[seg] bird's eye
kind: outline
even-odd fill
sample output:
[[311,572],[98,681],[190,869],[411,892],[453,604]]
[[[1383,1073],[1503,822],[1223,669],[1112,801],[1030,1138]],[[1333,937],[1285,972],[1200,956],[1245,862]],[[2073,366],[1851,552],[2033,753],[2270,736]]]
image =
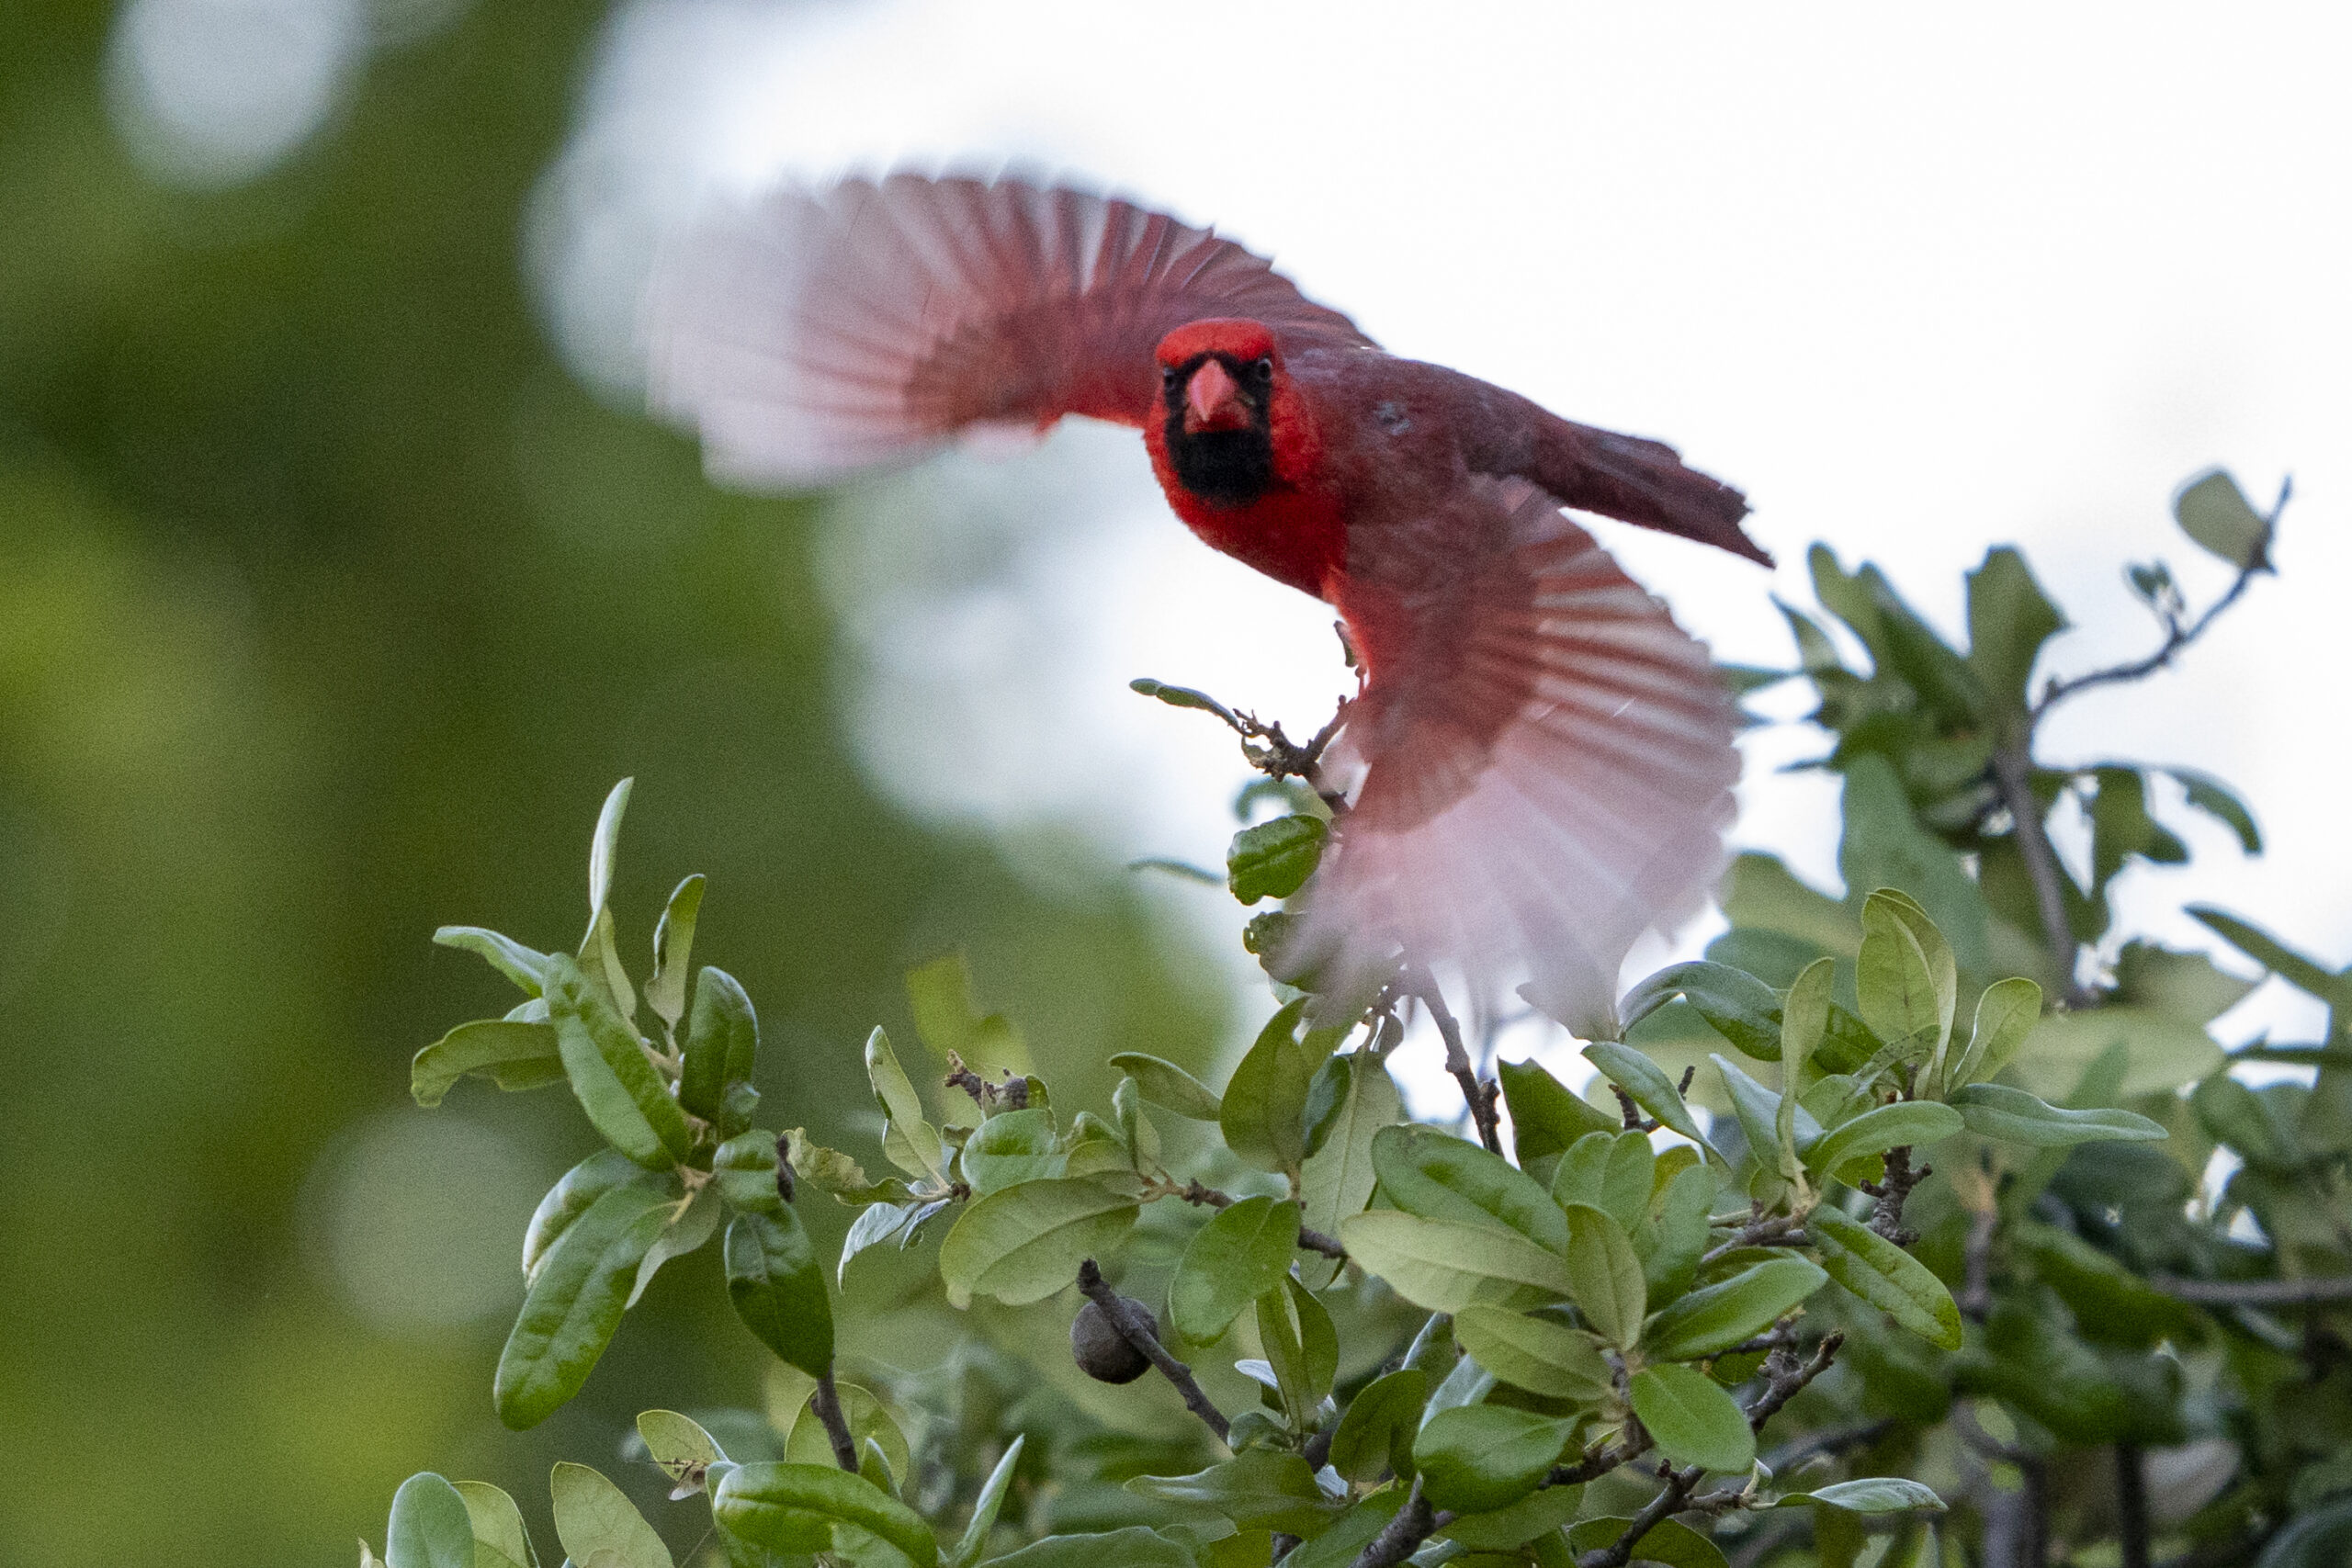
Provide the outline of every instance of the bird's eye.
[[1179,368],[1172,367],[1162,367],[1160,372],[1161,380],[1164,389],[1173,389],[1177,384],[1180,373]]
[[1261,356],[1254,363],[1253,369],[1259,378],[1270,381],[1273,371],[1272,362],[1270,356]]

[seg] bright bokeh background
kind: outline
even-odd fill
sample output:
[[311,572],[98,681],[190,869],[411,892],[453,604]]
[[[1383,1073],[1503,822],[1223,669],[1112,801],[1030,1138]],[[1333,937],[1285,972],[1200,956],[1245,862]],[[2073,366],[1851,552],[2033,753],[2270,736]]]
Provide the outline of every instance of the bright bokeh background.
[[[1668,6],[1091,5],[1029,0],[17,0],[0,12],[0,1076],[1,1562],[340,1562],[420,1465],[503,1480],[539,1513],[551,1458],[602,1455],[643,1404],[755,1400],[756,1350],[724,1321],[709,1258],[666,1270],[580,1404],[524,1438],[490,1418],[488,1369],[518,1293],[512,1248],[533,1194],[588,1145],[561,1099],[459,1092],[433,1118],[406,1106],[405,1058],[447,1025],[506,1005],[492,976],[423,940],[438,922],[481,920],[553,945],[579,922],[585,830],[614,777],[640,778],[621,870],[633,944],[677,874],[707,871],[707,954],[744,977],[768,1022],[770,1102],[836,1141],[868,1148],[853,1047],[874,1021],[904,1026],[899,972],[954,945],[1081,1099],[1109,1050],[1146,1048],[1204,1066],[1261,1010],[1221,895],[1120,868],[1145,853],[1216,862],[1240,765],[1218,730],[1126,693],[1130,675],[1182,680],[1311,728],[1342,687],[1325,612],[1200,549],[1167,517],[1127,434],[1075,429],[1010,462],[960,455],[817,504],[719,496],[638,407],[634,300],[652,249],[707,200],[791,174],[1012,162],[1134,193],[1261,247],[1393,348],[1489,376],[1576,417],[1663,437],[1749,491],[1779,574],[1618,527],[1609,540],[1727,660],[1786,660],[1770,592],[1804,603],[1807,542],[1881,562],[1929,616],[1957,629],[1962,570],[2015,540],[2079,622],[2051,662],[2073,671],[2149,645],[2120,565],[2162,553],[2200,603],[2225,581],[2166,522],[2171,488],[2221,461],[2262,501],[2292,470],[2280,570],[2176,672],[2069,708],[2047,735],[2054,759],[2147,758],[2219,773],[2254,802],[2271,844],[2258,860],[2175,812],[2199,864],[2125,874],[2119,928],[2204,945],[2182,902],[2222,902],[2339,964],[2352,955],[2352,835],[2343,826],[2352,512],[2352,106],[2337,82],[2352,24],[2319,7]],[[1832,784],[1775,769],[1818,748],[1797,725],[1755,736],[1739,834],[1833,886]],[[2267,986],[2223,1024],[2304,1039],[2312,1018]]]

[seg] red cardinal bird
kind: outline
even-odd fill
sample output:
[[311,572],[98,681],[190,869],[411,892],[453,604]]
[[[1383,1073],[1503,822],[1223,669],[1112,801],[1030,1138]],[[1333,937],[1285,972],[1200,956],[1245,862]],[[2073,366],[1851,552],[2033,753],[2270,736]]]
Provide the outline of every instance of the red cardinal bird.
[[922,455],[976,427],[1009,423],[1039,431],[1073,413],[1138,428],[1170,505],[1201,539],[1336,608],[1363,677],[1336,750],[1362,764],[1360,784],[1305,898],[1296,956],[1376,973],[1396,956],[1532,976],[1529,997],[1582,1033],[1607,1027],[1619,964],[1639,934],[1693,908],[1718,867],[1737,773],[1735,709],[1706,653],[1559,508],[1574,506],[1770,561],[1741,531],[1741,493],[1687,468],[1668,446],[1566,422],[1513,393],[1442,367],[1395,357],[1239,245],[1126,202],[1057,187],[902,175],[780,194],[707,225],[678,248],[657,279],[652,317],[655,400],[699,427],[715,476],[798,488]]

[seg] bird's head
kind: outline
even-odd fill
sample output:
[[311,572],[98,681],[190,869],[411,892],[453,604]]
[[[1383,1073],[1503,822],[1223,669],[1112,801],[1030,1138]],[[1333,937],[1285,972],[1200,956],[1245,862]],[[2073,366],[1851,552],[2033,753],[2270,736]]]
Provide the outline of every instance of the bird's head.
[[1171,331],[1159,343],[1157,354],[1166,412],[1187,434],[1265,428],[1281,371],[1279,352],[1272,330],[1257,321],[1225,318],[1194,321]]
[[1261,322],[1238,318],[1193,321],[1169,333],[1157,346],[1163,410],[1160,434],[1181,483],[1204,499],[1222,503],[1245,503],[1261,495],[1276,478],[1275,427],[1283,423],[1280,405],[1290,393],[1274,333]]

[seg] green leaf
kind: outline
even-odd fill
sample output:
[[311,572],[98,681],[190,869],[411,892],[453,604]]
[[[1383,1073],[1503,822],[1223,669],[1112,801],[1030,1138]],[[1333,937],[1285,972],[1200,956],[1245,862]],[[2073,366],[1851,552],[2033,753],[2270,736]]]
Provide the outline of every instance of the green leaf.
[[989,1568],[1198,1568],[1194,1554],[1176,1541],[1148,1528],[1138,1526],[1101,1533],[1051,1535],[990,1562]]
[[1623,1089],[1635,1104],[1662,1125],[1705,1149],[1709,1146],[1671,1079],[1644,1053],[1618,1043],[1601,1042],[1586,1045],[1582,1054],[1610,1080]]
[[973,983],[966,955],[957,951],[908,971],[905,984],[919,1038],[943,1064],[951,1054],[970,1064],[986,1064],[1025,1075],[1032,1065],[1029,1051],[1021,1031],[1001,1014],[981,1015],[975,1001]]
[[727,1456],[708,1432],[691,1418],[673,1411],[656,1409],[640,1412],[635,1425],[651,1460],[673,1481],[673,1501],[704,1489],[706,1476],[712,1464],[727,1462]]
[[1997,981],[1984,991],[1978,999],[1970,1043],[1946,1078],[1946,1092],[1996,1075],[2008,1062],[2040,1021],[2042,997],[2041,987],[2029,978],[2012,977]]
[[1111,1252],[1136,1220],[1137,1200],[1092,1179],[1070,1178],[1022,1183],[988,1195],[967,1208],[941,1244],[938,1267],[951,1305],[965,1309],[976,1293],[1015,1306],[1044,1299],[1073,1282],[1079,1262]]
[[1538,1394],[1591,1405],[1605,1402],[1612,1392],[1611,1371],[1594,1336],[1547,1318],[1532,1317],[1492,1306],[1473,1304],[1456,1314],[1453,1331],[1461,1347],[1500,1381]]
[[1442,1412],[1483,1403],[1495,1387],[1498,1381],[1492,1372],[1480,1365],[1476,1359],[1465,1355],[1457,1357],[1447,1374],[1431,1392],[1423,1407],[1419,1426],[1426,1426],[1429,1420]]
[[1623,1229],[1604,1211],[1578,1202],[1562,1210],[1569,1234],[1565,1253],[1569,1294],[1593,1330],[1620,1349],[1630,1349],[1640,1340],[1648,1292],[1640,1263]]
[[1516,1233],[1555,1253],[1565,1249],[1569,1233],[1551,1195],[1523,1172],[1480,1146],[1415,1123],[1383,1128],[1371,1141],[1371,1156],[1381,1190],[1402,1211],[1427,1219],[1484,1224]]
[[1971,1132],[1990,1139],[2041,1147],[2057,1147],[2095,1141],[2157,1141],[2168,1136],[2162,1126],[2145,1117],[2117,1109],[2072,1110],[2053,1107],[2024,1090],[1992,1083],[1974,1083],[1955,1092],[1951,1100]]
[[[1709,1059],[1717,1071],[1751,1153],[1760,1168],[1772,1169],[1778,1143],[1778,1122],[1784,1097],[1758,1082],[1734,1063],[1715,1053]],[[1800,1102],[1792,1111],[1792,1128],[1794,1145],[1801,1153],[1820,1137],[1820,1126]]]
[[573,960],[560,953],[548,956],[547,998],[567,1075],[575,1094],[599,1134],[633,1161],[651,1168],[665,1168],[686,1156],[693,1140],[684,1112],[633,1030],[585,982]]
[[2088,811],[2093,827],[2092,886],[2094,896],[2099,895],[2132,854],[2155,863],[2180,864],[2188,859],[2187,846],[2175,835],[2156,822],[2147,809],[2145,781],[2136,768],[2107,766],[2092,770],[2097,788]]
[[420,1107],[437,1107],[451,1086],[465,1074],[479,1072],[510,1092],[560,1082],[565,1076],[555,1029],[548,1023],[497,1020],[474,1021],[458,1026],[437,1042],[420,1050],[412,1064],[412,1094]]
[[670,1258],[685,1256],[702,1247],[716,1232],[722,1210],[719,1196],[711,1184],[706,1184],[680,1205],[673,1206],[670,1219],[640,1260],[624,1307],[633,1308],[659,1270]]
[[843,1203],[859,1206],[881,1202],[902,1201],[911,1194],[904,1182],[893,1177],[879,1182],[871,1181],[857,1162],[847,1154],[812,1144],[803,1128],[792,1128],[786,1131],[786,1155],[797,1179],[811,1183]]
[[518,1506],[508,1494],[493,1484],[470,1480],[453,1483],[466,1505],[475,1542],[474,1568],[533,1568],[535,1561]]
[[1574,1432],[1574,1423],[1516,1409],[1481,1404],[1447,1410],[1430,1417],[1420,1428],[1414,1444],[1414,1460],[1429,1501],[1436,1507],[1467,1513],[1489,1512],[1509,1506],[1534,1490],[1555,1464]]
[[752,1130],[727,1140],[714,1152],[712,1167],[713,1185],[726,1202],[736,1208],[772,1214],[783,1205],[783,1200],[775,1180],[777,1135],[763,1130]]
[[1628,1030],[1679,995],[1713,1030],[1744,1054],[1765,1061],[1781,1058],[1781,998],[1770,985],[1745,971],[1722,964],[1697,962],[1673,964],[1637,985],[1619,1004],[1623,1027]]
[[2290,1520],[2267,1540],[2254,1568],[2338,1568],[2352,1556],[2352,1495],[2331,1499]]
[[1244,905],[1254,905],[1265,897],[1286,898],[1300,889],[1319,862],[1328,829],[1320,818],[1296,813],[1244,829],[1233,838],[1227,855],[1227,881],[1234,897]]
[[1221,1100],[1185,1069],[1155,1056],[1138,1053],[1121,1053],[1109,1057],[1109,1065],[1135,1080],[1145,1099],[1189,1120],[1215,1122],[1220,1119]]
[[1255,1317],[1259,1337],[1284,1408],[1296,1430],[1312,1427],[1316,1409],[1329,1393],[1339,1359],[1336,1329],[1321,1303],[1295,1280],[1285,1277],[1256,1301]]
[[1057,1134],[1051,1111],[1033,1108],[999,1113],[988,1119],[970,1135],[959,1157],[962,1173],[978,1196],[1025,1182],[1064,1176],[1068,1156],[1057,1148]]
[[838,1525],[854,1526],[883,1540],[921,1568],[934,1568],[939,1551],[935,1535],[921,1516],[866,1480],[827,1465],[772,1461],[743,1465],[729,1472],[713,1495],[713,1516],[719,1528],[740,1539],[786,1556],[831,1549]]
[[2192,479],[2176,494],[2173,503],[2174,516],[2184,534],[2211,554],[2241,570],[2267,567],[2271,525],[2252,506],[2234,479],[2226,469],[2211,468]]
[[1981,567],[1967,575],[1967,611],[1971,645],[1967,659],[1988,696],[2014,725],[2028,710],[2030,680],[2042,644],[2068,625],[2061,610],[2047,597],[2017,548],[2005,546],[1989,549]]
[[[945,1568],[971,1568],[980,1561],[1010,1489],[1025,1441],[1025,1434],[1016,1435],[997,1462],[977,1497],[968,1525],[954,1551],[945,1558]],[[1109,1560],[1097,1558],[1091,1568],[1099,1568]],[[1189,1562],[1174,1564],[1172,1568],[1193,1568]]]
[[1805,1165],[1815,1174],[1828,1178],[1849,1162],[1901,1146],[1926,1146],[1963,1130],[1963,1116],[1947,1105],[1926,1100],[1891,1102],[1870,1110],[1826,1132],[1805,1155]]
[[1458,1514],[1434,1534],[1473,1550],[1506,1553],[1501,1562],[1515,1565],[1524,1561],[1515,1549],[1545,1538],[1557,1541],[1559,1529],[1574,1518],[1582,1502],[1583,1485],[1543,1486],[1499,1510]]
[[739,1213],[728,1225],[724,1247],[728,1293],[736,1312],[752,1334],[783,1360],[815,1378],[831,1369],[834,1338],[831,1314],[821,1269],[793,1209],[782,1206],[775,1213]]
[[2186,911],[2266,968],[2299,988],[2339,1010],[2352,1010],[2352,970],[2333,974],[2316,960],[2286,946],[2262,930],[2211,906],[2191,906]]
[[1952,951],[1914,899],[1895,889],[1879,889],[1866,898],[1861,916],[1865,933],[1857,968],[1858,997],[1862,1021],[1883,1041],[1892,1042],[1925,1035],[1936,1041],[1933,1050],[1940,1052],[1949,1041],[1957,1004],[1957,969]]
[[1703,1167],[1692,1166],[1678,1171],[1655,1201],[1652,1218],[1634,1233],[1633,1240],[1647,1282],[1647,1305],[1658,1307],[1690,1289],[1708,1241],[1710,1212],[1717,1186],[1715,1175]]
[[[1785,1001],[1781,1044],[1781,1095],[1773,1118],[1773,1145],[1778,1151],[1778,1169],[1784,1179],[1799,1181],[1801,1146],[1796,1118],[1806,1068],[1827,1030],[1835,963],[1826,957],[1812,964],[1795,978]],[[1868,964],[1871,939],[1866,931],[1862,963]]]
[[899,1062],[885,1032],[878,1026],[870,1033],[865,1048],[865,1061],[873,1093],[888,1123],[883,1143],[885,1156],[909,1175],[925,1178],[943,1187],[947,1182],[938,1156],[941,1145],[938,1131],[925,1118],[921,1100]]
[[2156,1290],[2116,1259],[2075,1235],[2051,1226],[2029,1222],[2013,1225],[2008,1233],[2011,1243],[2031,1259],[2036,1279],[2053,1289],[2073,1314],[2078,1332],[2088,1340],[2147,1350],[2167,1338],[2188,1343],[2200,1336],[2200,1315],[2195,1308]]
[[1179,1262],[1169,1288],[1170,1317],[1178,1333],[1203,1344],[1220,1337],[1244,1307],[1278,1286],[1286,1276],[1297,1244],[1301,1211],[1297,1203],[1263,1196],[1241,1200],[1218,1212],[1194,1234]]
[[1301,1536],[1317,1535],[1340,1509],[1317,1486],[1312,1468],[1296,1453],[1255,1449],[1195,1473],[1183,1476],[1138,1476],[1126,1483],[1128,1491],[1155,1499],[1212,1509],[1244,1528],[1258,1526]]
[[556,1530],[571,1561],[586,1568],[672,1568],[673,1557],[657,1534],[616,1485],[591,1467],[561,1461],[554,1466],[551,1487]]
[[[1343,1479],[1363,1484],[1376,1481],[1385,1469],[1396,1468],[1400,1475],[1409,1469],[1409,1450],[1430,1387],[1429,1374],[1419,1368],[1404,1368],[1375,1379],[1355,1395],[1334,1432],[1328,1461]],[[1408,1461],[1400,1467],[1395,1463],[1399,1458]]]
[[475,1537],[469,1509],[458,1489],[438,1474],[427,1472],[410,1476],[397,1490],[391,1506],[386,1548],[386,1568],[475,1568]]
[[2127,1068],[2122,1083],[2109,1092],[2110,1098],[2126,1099],[2177,1089],[2182,1084],[2203,1077],[2223,1064],[2223,1052],[2205,1029],[2148,1008],[2111,1004],[2045,1016],[2035,1025],[2008,1067],[2022,1088],[2052,1100],[2068,1098],[2094,1066],[2116,1051]]
[[758,1038],[757,1017],[745,989],[728,973],[707,965],[696,976],[684,1050],[678,1096],[684,1108],[707,1121],[718,1120],[729,1084],[750,1081],[755,1062]]
[[1812,1491],[1783,1495],[1773,1503],[1774,1508],[1819,1504],[1862,1515],[1892,1513],[1916,1509],[1942,1512],[1946,1506],[1933,1490],[1917,1482],[1897,1477],[1870,1477],[1833,1483]]
[[[1711,1540],[1676,1519],[1667,1518],[1656,1522],[1644,1534],[1632,1561],[1666,1564],[1668,1568],[1727,1568],[1727,1560]],[[1626,1517],[1604,1517],[1578,1521],[1568,1531],[1568,1548],[1575,1554],[1606,1550],[1621,1538],[1634,1521]]]
[[1984,897],[1953,849],[1920,825],[1894,766],[1884,756],[1865,752],[1847,762],[1839,869],[1857,903],[1871,889],[1897,888],[1912,896],[1951,947],[1958,968],[1976,974],[1987,969],[1988,924]]
[[[1282,1568],[1351,1568],[1366,1547],[1391,1522],[1406,1499],[1403,1488],[1388,1487],[1365,1496],[1336,1519],[1321,1535],[1295,1548],[1282,1562]],[[1250,1554],[1227,1560],[1210,1555],[1203,1560],[1205,1568],[1257,1568],[1267,1549],[1259,1548]],[[1399,1474],[1410,1474],[1411,1463],[1408,1451],[1404,1456]],[[1238,1543],[1241,1537],[1227,1538]]]
[[[1361,1051],[1331,1059],[1347,1072],[1347,1084],[1325,1129],[1323,1145],[1305,1161],[1300,1190],[1303,1225],[1334,1236],[1341,1222],[1364,1209],[1377,1183],[1372,1151],[1374,1137],[1385,1128],[1400,1121],[1404,1114],[1399,1090],[1381,1061]],[[1301,1277],[1310,1287],[1322,1288],[1342,1267],[1337,1261],[1311,1254],[1297,1259]]]
[[602,1149],[565,1173],[542,1199],[526,1228],[522,1264],[526,1284],[535,1278],[547,1253],[567,1227],[608,1190],[633,1181],[644,1174],[641,1168],[614,1149]]
[[1306,1004],[1304,998],[1285,1005],[1267,1023],[1231,1076],[1220,1105],[1219,1124],[1228,1147],[1238,1156],[1262,1168],[1297,1175],[1305,1158],[1304,1109],[1314,1075],[1329,1054],[1332,1037],[1325,1032],[1310,1032],[1306,1043],[1294,1037]]
[[705,894],[706,877],[698,874],[687,875],[672,893],[654,934],[655,969],[645,987],[645,999],[655,1014],[673,1030],[685,1010],[688,967],[700,904]]
[[1745,1472],[1755,1461],[1754,1437],[1746,1416],[1729,1393],[1692,1366],[1669,1364],[1646,1367],[1631,1378],[1630,1397],[1634,1411],[1664,1456],[1678,1465],[1699,1465],[1707,1470],[1726,1472]]
[[638,998],[617,953],[616,920],[608,908],[597,911],[579,950],[578,962],[590,990],[613,1009],[617,1016],[634,1025]]
[[2201,772],[2181,768],[2165,770],[2185,789],[2187,805],[2222,821],[2236,833],[2245,854],[2253,855],[2262,853],[2263,842],[2258,827],[2248,807],[2222,781]]
[[1555,1203],[1586,1202],[1611,1213],[1630,1235],[1646,1217],[1652,1194],[1656,1159],[1646,1134],[1627,1130],[1613,1134],[1597,1133],[1581,1137],[1559,1161],[1550,1188]]
[[502,1421],[517,1430],[535,1426],[577,1393],[617,1327],[641,1260],[665,1224],[676,1199],[673,1184],[643,1173],[604,1191],[557,1234],[539,1258],[519,1314],[501,1354],[494,1381],[494,1400]]
[[1897,1324],[1944,1349],[1958,1349],[1963,1341],[1962,1319],[1949,1291],[1928,1268],[1904,1249],[1840,1212],[1825,1203],[1807,1216],[1807,1234],[1819,1253],[1823,1269],[1843,1287],[1894,1319]]
[[1724,1352],[1760,1333],[1811,1297],[1828,1279],[1823,1270],[1802,1258],[1787,1255],[1758,1263],[1732,1277],[1678,1299],[1650,1319],[1645,1331],[1646,1353],[1655,1359],[1685,1360]]
[[1497,1062],[1496,1068],[1512,1123],[1515,1158],[1522,1168],[1542,1158],[1563,1153],[1583,1135],[1596,1131],[1616,1132],[1621,1122],[1577,1096],[1550,1073],[1534,1062]]
[[477,953],[532,998],[542,996],[547,955],[487,929],[463,926],[446,926],[436,930],[432,940],[435,944]]
[[1453,1313],[1478,1302],[1503,1302],[1521,1294],[1524,1286],[1555,1298],[1569,1293],[1569,1272],[1559,1256],[1518,1234],[1485,1224],[1428,1220],[1396,1210],[1371,1210],[1351,1217],[1340,1225],[1340,1240],[1352,1258],[1409,1302],[1428,1311]]
[[588,899],[592,916],[607,908],[613,874],[616,862],[617,838],[633,784],[633,778],[623,778],[612,789],[603,804],[592,841],[589,867]]

